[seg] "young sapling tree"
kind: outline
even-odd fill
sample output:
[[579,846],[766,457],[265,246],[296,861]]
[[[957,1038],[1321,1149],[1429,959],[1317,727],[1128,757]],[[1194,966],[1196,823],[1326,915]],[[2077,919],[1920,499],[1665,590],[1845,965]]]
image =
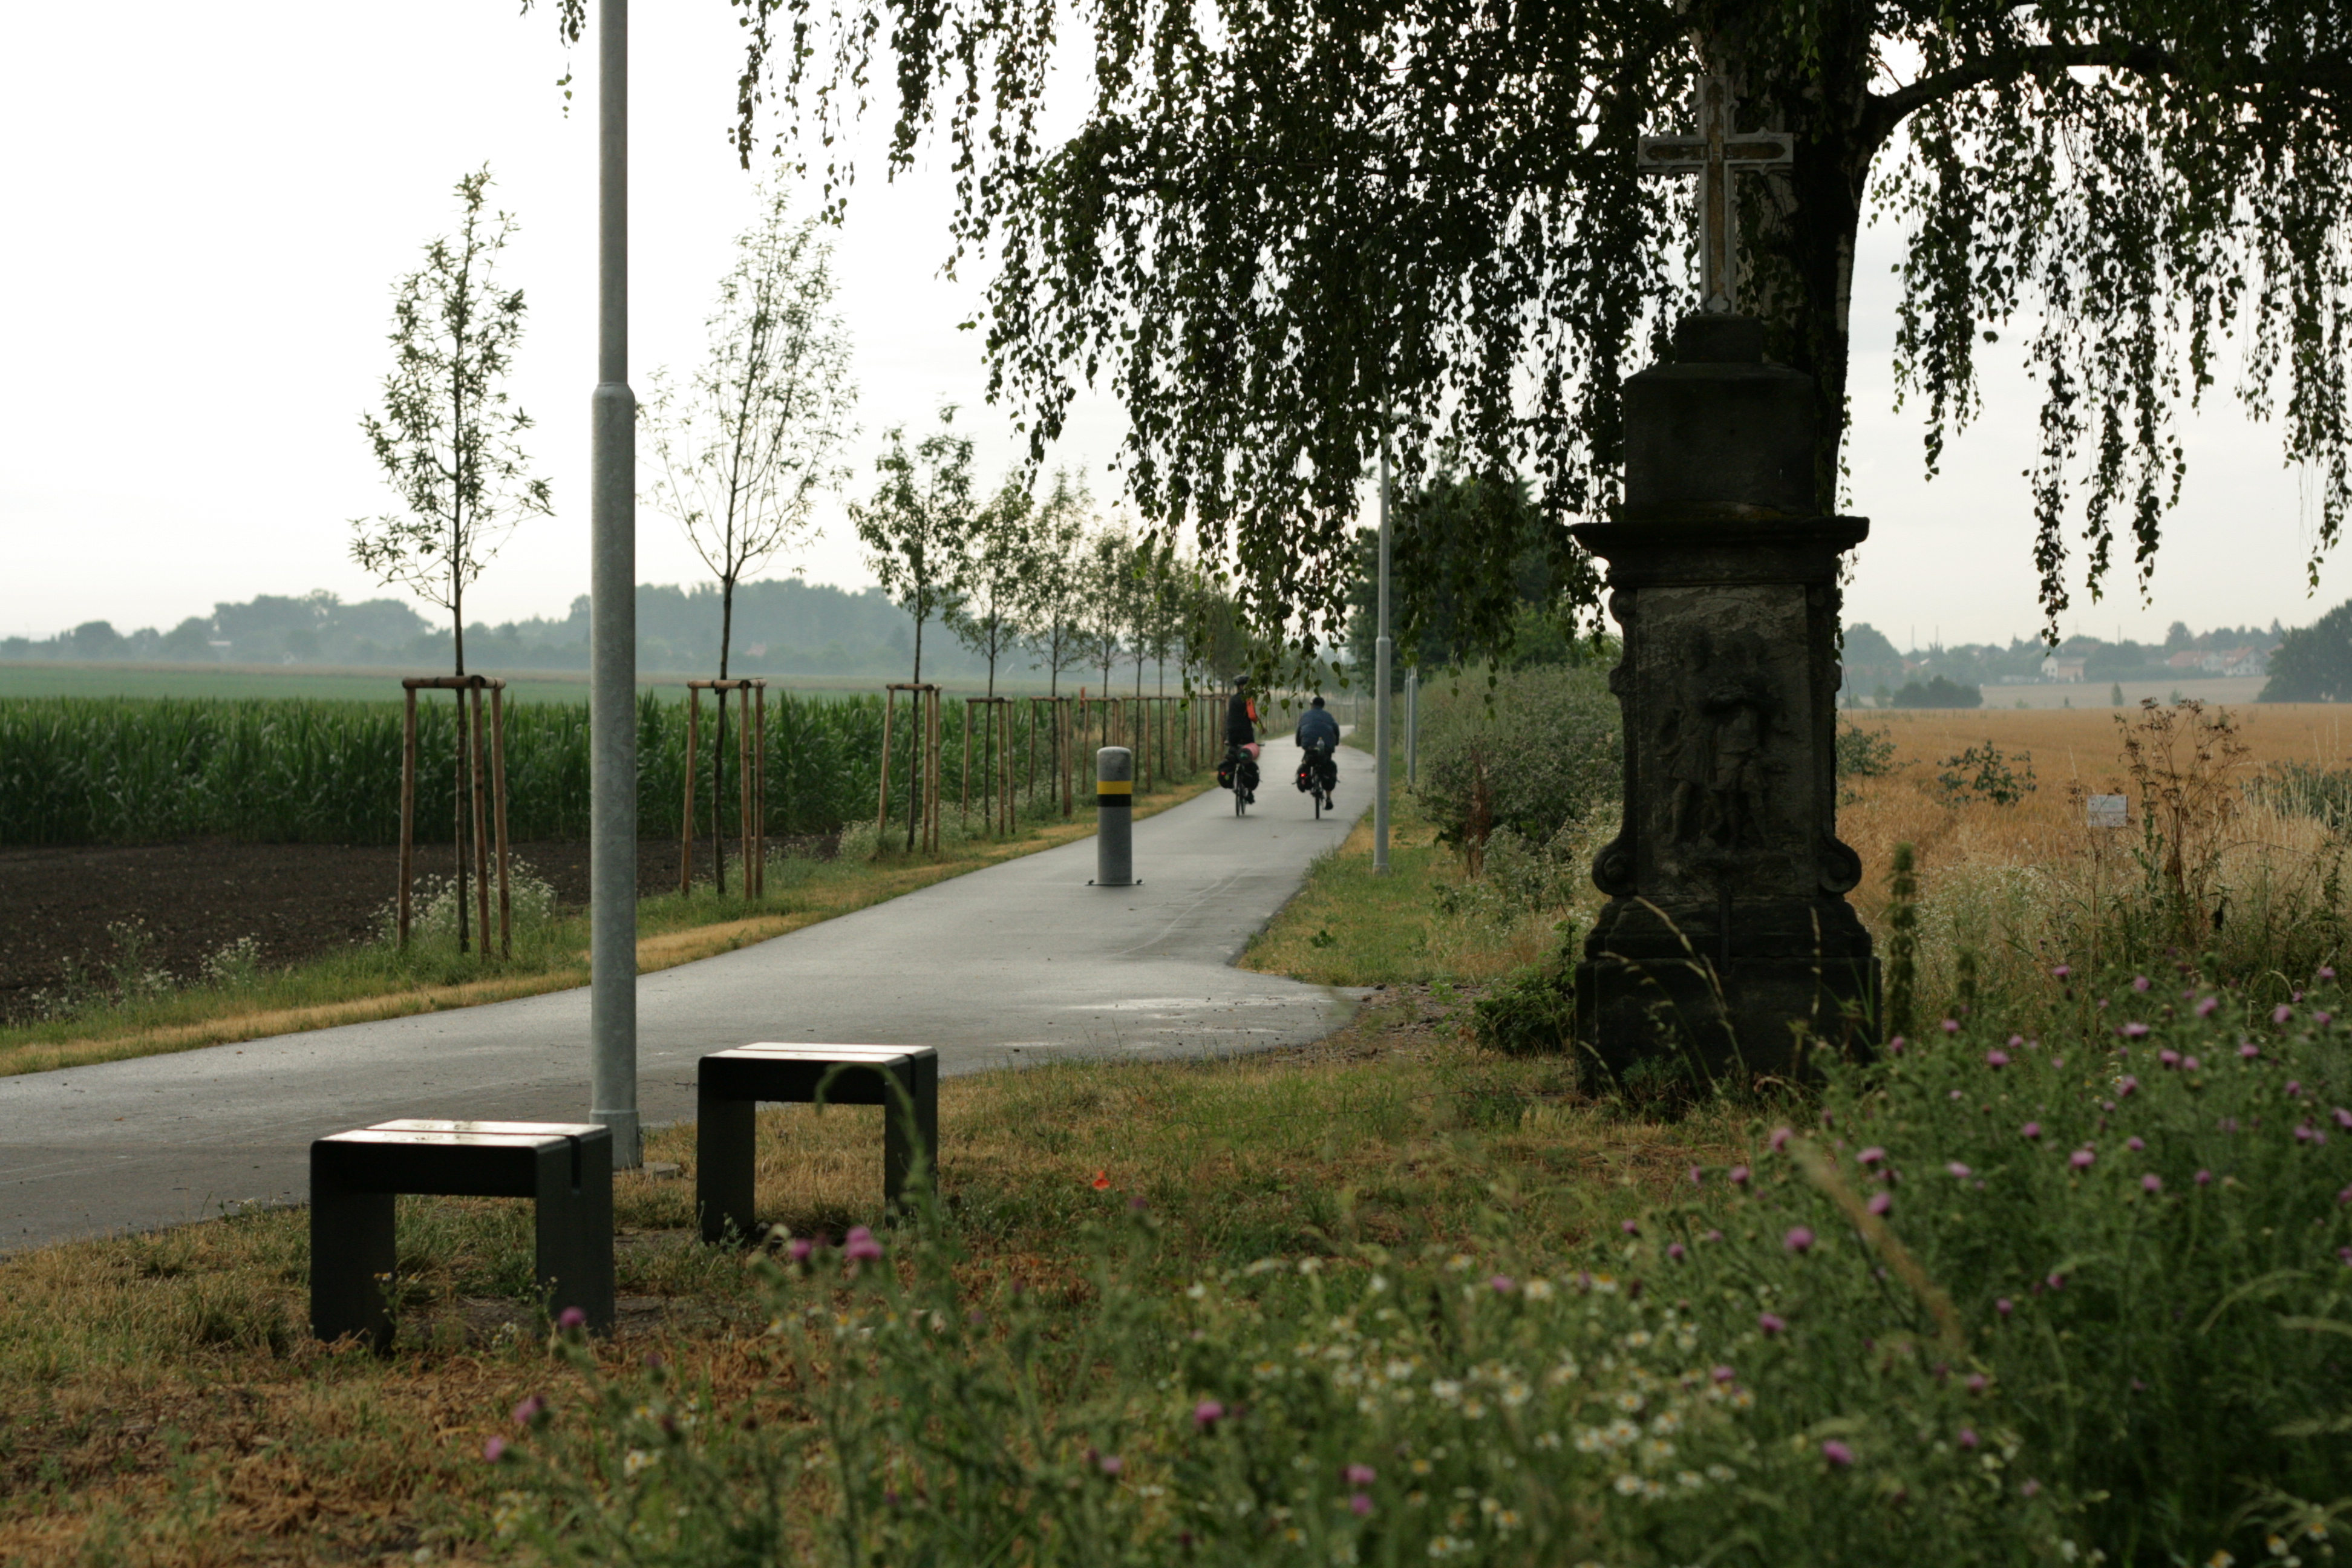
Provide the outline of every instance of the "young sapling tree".
[[[429,242],[424,266],[395,284],[393,342],[396,363],[383,383],[381,412],[363,413],[362,425],[383,472],[404,503],[403,511],[352,521],[352,555],[363,568],[446,610],[452,618],[455,676],[465,676],[465,595],[523,515],[552,512],[548,480],[530,476],[520,437],[533,423],[503,389],[526,318],[523,290],[501,290],[495,264],[518,225],[509,213],[485,211],[491,174],[486,166],[457,183],[461,219],[457,234]],[[467,711],[464,691],[456,692],[458,743],[455,786],[457,942],[467,951]]]
[[[880,479],[871,503],[850,507],[850,517],[882,589],[916,621],[911,681],[920,683],[923,632],[931,619],[940,618],[961,594],[965,541],[974,528],[971,470],[973,441],[952,432],[953,405],[940,410],[940,428],[908,450],[904,426],[887,431],[887,448],[876,461]],[[914,770],[909,768],[908,848],[912,849],[915,828]]]
[[[650,504],[676,519],[719,584],[719,679],[730,679],[732,602],[739,582],[809,528],[816,499],[847,478],[837,454],[851,433],[855,398],[846,328],[831,308],[835,284],[829,251],[814,219],[793,222],[783,195],[766,195],[760,222],[738,237],[736,258],[707,321],[707,357],[682,388],[657,374],[640,415],[656,458]],[[717,889],[725,891],[723,817],[728,768],[716,761],[711,770],[711,837]],[[726,700],[720,694],[714,756],[727,755]]]

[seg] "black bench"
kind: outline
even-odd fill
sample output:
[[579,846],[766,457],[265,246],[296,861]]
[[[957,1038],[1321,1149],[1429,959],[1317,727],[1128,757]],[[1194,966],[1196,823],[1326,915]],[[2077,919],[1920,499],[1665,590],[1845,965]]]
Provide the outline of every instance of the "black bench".
[[551,1311],[578,1307],[593,1331],[608,1333],[614,1319],[611,1133],[604,1125],[404,1120],[320,1138],[311,1146],[311,1316],[313,1331],[321,1341],[364,1333],[380,1350],[389,1348],[394,1329],[384,1293],[396,1265],[394,1212],[396,1194],[530,1197],[536,1204],[536,1278]]
[[761,1043],[706,1055],[698,1063],[697,1200],[704,1241],[721,1242],[732,1229],[741,1240],[754,1238],[755,1108],[759,1102],[814,1102],[821,1085],[827,1103],[884,1106],[884,1182],[886,1203],[901,1205],[912,1182],[935,1191],[938,1061],[935,1048],[895,1046],[791,1045]]

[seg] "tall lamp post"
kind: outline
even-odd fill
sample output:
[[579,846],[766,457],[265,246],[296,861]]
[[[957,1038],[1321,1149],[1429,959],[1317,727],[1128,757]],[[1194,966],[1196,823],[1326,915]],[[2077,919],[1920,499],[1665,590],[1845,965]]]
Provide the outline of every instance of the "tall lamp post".
[[1390,825],[1391,675],[1392,652],[1390,605],[1391,521],[1388,437],[1384,421],[1381,447],[1378,553],[1378,634],[1376,641],[1374,847],[1373,870],[1376,877],[1389,874]]
[[598,383],[593,395],[592,521],[591,1120],[610,1129],[615,1167],[635,1169],[642,1161],[636,1063],[636,849],[637,824],[635,615],[635,401],[627,378],[627,0],[599,0]]

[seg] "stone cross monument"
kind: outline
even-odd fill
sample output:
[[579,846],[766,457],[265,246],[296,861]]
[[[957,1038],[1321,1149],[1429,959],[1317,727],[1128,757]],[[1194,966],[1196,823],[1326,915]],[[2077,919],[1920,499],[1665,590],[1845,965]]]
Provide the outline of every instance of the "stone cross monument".
[[1811,1039],[1851,1048],[1874,1039],[1879,978],[1868,934],[1843,896],[1861,877],[1859,857],[1836,837],[1834,746],[1839,557],[1866,536],[1866,520],[1825,515],[1816,490],[1818,434],[1811,379],[1764,359],[1761,323],[1734,312],[1738,286],[1731,174],[1790,162],[1791,137],[1733,134],[1727,82],[1713,73],[1699,87],[1700,136],[1644,139],[1644,172],[1698,172],[1704,310],[1679,324],[1674,360],[1631,377],[1623,387],[1626,437],[1625,499],[1614,520],[1575,526],[1575,537],[1607,563],[1611,613],[1622,628],[1623,658],[1610,678],[1624,714],[1624,813],[1620,835],[1595,858],[1594,881],[1611,896],[1575,973],[1579,1041],[1620,1077],[1643,1063],[1710,1076],[1790,1072]]

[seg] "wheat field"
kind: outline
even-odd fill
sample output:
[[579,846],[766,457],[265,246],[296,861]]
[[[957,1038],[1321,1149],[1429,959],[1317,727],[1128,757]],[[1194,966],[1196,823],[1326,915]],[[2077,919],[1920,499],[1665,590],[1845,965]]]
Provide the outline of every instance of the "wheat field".
[[[2352,715],[2337,705],[2313,704],[2197,708],[1861,712],[1843,717],[1892,742],[1891,767],[1881,776],[1845,780],[1838,831],[1862,856],[1866,878],[1852,897],[1866,921],[1883,935],[1895,846],[1913,844],[1919,865],[1923,961],[1931,984],[1946,980],[1955,954],[1965,949],[1994,971],[2099,961],[2096,935],[2172,867],[2171,840],[2180,841],[2179,904],[2196,906],[2171,946],[2226,942],[2244,960],[2325,942],[2347,903],[2336,875],[2346,845],[2319,815],[2286,808],[2247,788],[2284,763],[2330,773],[2352,767]],[[1955,765],[1965,751],[1985,759],[1989,746],[2018,787],[2019,799],[2004,805],[1945,782],[1972,783],[1981,764]],[[2126,795],[2129,820],[2121,830],[2089,826],[2084,798],[2092,794]],[[2136,733],[2143,742],[2142,771],[2135,776],[2125,744]]]

